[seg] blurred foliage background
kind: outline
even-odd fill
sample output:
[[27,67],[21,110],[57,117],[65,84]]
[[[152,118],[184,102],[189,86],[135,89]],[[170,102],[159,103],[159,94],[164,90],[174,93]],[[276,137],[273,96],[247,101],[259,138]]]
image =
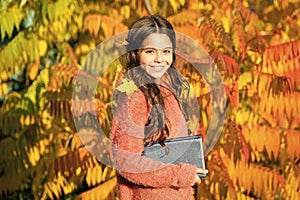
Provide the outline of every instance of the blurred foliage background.
[[[75,76],[79,69],[84,69],[83,64],[88,53],[104,40],[124,31],[136,20],[142,16],[155,13],[165,16],[174,26],[175,30],[189,36],[200,44],[212,57],[222,75],[228,101],[225,123],[218,143],[205,159],[210,173],[195,189],[195,199],[300,199],[300,125],[300,84],[300,0],[294,0],[165,0],[110,0],[104,1],[86,0],[0,0],[0,176],[0,199],[116,199],[117,193],[115,171],[101,163],[83,146],[74,124],[72,112],[75,109],[71,102]],[[109,132],[111,114],[109,100],[115,82],[122,72],[120,62],[116,61],[99,77],[95,103],[98,112],[97,117],[103,129]],[[197,95],[201,109],[200,131],[204,136],[211,121],[210,105],[211,101],[209,93],[200,75],[189,64],[181,61],[179,69],[188,79]],[[83,99],[79,107],[88,114],[91,109],[85,106],[88,99]],[[94,128],[90,125],[88,130],[80,131],[90,131]],[[92,123],[86,118],[83,123]],[[92,70],[98,65],[91,65]]]

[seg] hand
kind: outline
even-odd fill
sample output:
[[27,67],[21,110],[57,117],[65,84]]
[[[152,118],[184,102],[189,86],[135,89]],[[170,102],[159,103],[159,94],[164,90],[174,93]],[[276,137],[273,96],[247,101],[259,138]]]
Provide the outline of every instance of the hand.
[[197,174],[196,173],[193,184],[192,185],[200,184],[201,182],[201,180]]
[[194,181],[192,185],[199,184],[201,183],[201,180],[198,175],[199,173],[203,174],[207,174],[208,172],[208,170],[200,168],[197,168],[196,171],[197,175],[196,173]]

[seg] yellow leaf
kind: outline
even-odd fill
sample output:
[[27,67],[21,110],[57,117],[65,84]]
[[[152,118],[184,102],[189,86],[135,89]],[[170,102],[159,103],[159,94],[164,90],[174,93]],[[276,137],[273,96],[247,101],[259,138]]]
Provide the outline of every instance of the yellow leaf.
[[169,2],[171,5],[175,13],[177,13],[178,9],[178,5],[176,1],[177,0],[169,0]]
[[97,179],[97,183],[100,183],[102,180],[102,168],[100,164],[97,168],[97,174],[96,175]]
[[102,176],[102,181],[104,182],[109,180],[111,174],[111,170],[112,171],[110,167],[106,166],[103,171]]
[[43,154],[46,148],[45,149],[45,145],[44,140],[40,140],[39,145],[41,154]]
[[122,92],[126,92],[127,95],[129,95],[134,92],[134,91],[138,89],[133,80],[123,79],[123,83],[116,88],[118,90]]
[[1,72],[0,82],[3,81],[4,82],[8,80],[9,76],[7,72],[3,71],[4,72]]
[[122,6],[120,11],[121,13],[125,18],[125,19],[129,19],[130,17],[130,6],[129,5],[126,5]]
[[21,0],[20,4],[20,8],[23,8],[24,6],[27,2],[27,0]]
[[184,6],[185,2],[185,0],[179,0],[180,5],[183,6]]
[[227,10],[226,14],[227,15],[222,18],[221,19],[225,32],[229,33],[231,28],[230,18],[230,14],[229,10]]
[[33,154],[35,161],[39,161],[40,157],[40,154],[36,146],[33,147],[33,153],[35,154]]
[[8,92],[8,88],[6,83],[4,83],[0,85],[0,97],[7,94]]
[[39,40],[38,42],[38,46],[39,56],[41,57],[45,56],[45,55],[47,51],[47,42],[44,40]]
[[152,11],[155,12],[157,11],[158,1],[159,0],[153,0],[149,3],[151,3]]
[[50,188],[51,188],[50,183],[47,183],[44,188],[44,193],[48,195],[50,199],[54,199],[54,197]]
[[88,186],[91,186],[92,182],[91,177],[91,168],[88,168],[87,171],[86,177],[86,181]]
[[94,167],[91,171],[91,183],[93,186],[96,185],[97,181],[97,175],[96,177],[97,173],[97,167]]
[[248,83],[252,82],[252,73],[250,72],[246,72],[242,73],[239,77],[237,82],[238,86],[238,90],[240,90],[244,88]]
[[208,119],[206,114],[203,110],[201,113],[201,117],[203,124],[203,125],[206,129],[208,126]]
[[75,174],[76,172],[76,176],[80,175],[82,171],[81,168],[82,167],[79,167],[77,168]]
[[28,65],[27,73],[30,80],[34,80],[36,77],[38,73],[39,69],[39,62],[34,62],[36,63],[32,63]]
[[106,38],[108,38],[112,36],[113,32],[113,31],[112,27],[113,23],[112,19],[107,16],[103,16],[102,18],[102,22],[101,27],[103,31]]
[[36,162],[34,156],[34,152],[33,148],[29,148],[28,154],[28,158],[32,166],[35,166],[36,164]]
[[90,46],[89,48],[88,44],[84,44],[80,45],[80,50],[81,54],[84,54],[89,52],[90,50]]

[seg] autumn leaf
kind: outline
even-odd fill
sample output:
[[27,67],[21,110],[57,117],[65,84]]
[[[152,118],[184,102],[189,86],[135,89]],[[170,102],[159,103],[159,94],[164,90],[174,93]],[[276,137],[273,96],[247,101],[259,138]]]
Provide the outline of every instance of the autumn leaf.
[[137,87],[134,82],[133,80],[123,79],[123,83],[116,88],[118,90],[122,92],[126,92],[127,95],[129,95],[134,92],[137,88]]

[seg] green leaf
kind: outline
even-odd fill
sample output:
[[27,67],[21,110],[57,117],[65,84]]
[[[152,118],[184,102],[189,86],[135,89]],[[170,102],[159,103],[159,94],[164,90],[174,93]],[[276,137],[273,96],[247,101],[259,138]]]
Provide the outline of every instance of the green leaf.
[[54,5],[52,4],[48,4],[47,7],[47,14],[50,22],[53,22],[54,20],[54,10],[55,12]]
[[21,11],[23,10],[21,10],[17,8],[18,9],[14,9],[14,12],[13,10],[12,14],[14,21],[14,26],[15,26],[18,31],[20,27],[20,24],[24,16],[24,13]]
[[[1,27],[0,25],[1,29],[1,42],[5,37],[5,29],[3,25],[2,26],[2,22],[1,23]],[[1,22],[2,20],[3,20],[2,18]]]
[[1,40],[3,40],[5,36],[8,31],[9,28],[8,25],[9,27],[6,16],[4,16],[1,21]]
[[14,21],[15,23],[13,16],[13,11],[11,14],[10,12],[8,16],[6,16],[7,18],[6,31],[9,38],[13,36],[12,35],[14,27]]
[[47,14],[48,8],[48,2],[44,0],[42,2],[41,14],[42,18],[42,22],[46,25],[48,24]]

